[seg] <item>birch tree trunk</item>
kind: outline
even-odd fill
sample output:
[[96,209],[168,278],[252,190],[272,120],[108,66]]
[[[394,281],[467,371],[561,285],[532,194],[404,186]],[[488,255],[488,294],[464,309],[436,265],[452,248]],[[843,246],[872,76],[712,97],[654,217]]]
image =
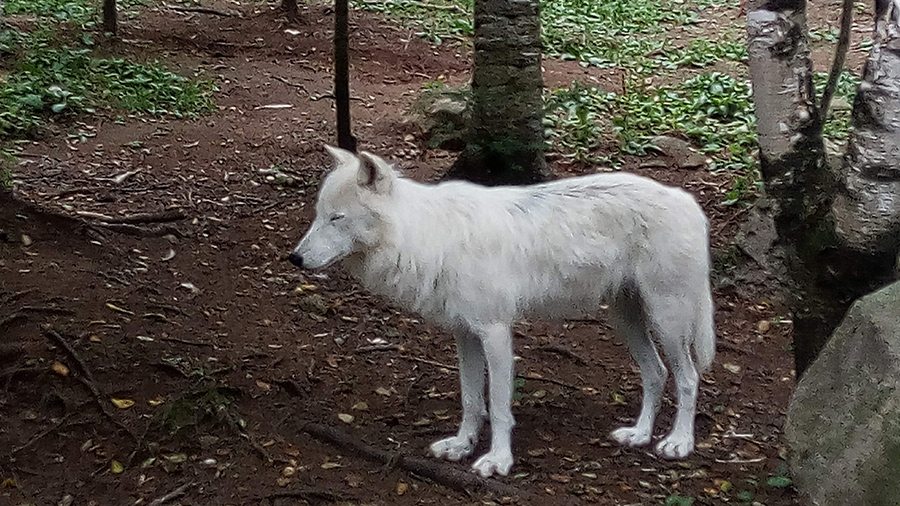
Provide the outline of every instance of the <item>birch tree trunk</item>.
[[900,241],[900,28],[900,0],[876,0],[877,22],[874,44],[854,106],[853,131],[841,170],[835,172],[827,167],[822,136],[822,112],[816,107],[812,76],[812,67],[806,40],[805,0],[750,0],[748,12],[748,46],[760,151],[760,164],[768,196],[774,200],[776,226],[781,243],[788,252],[793,286],[795,367],[799,376],[811,364],[853,300],[887,282],[893,275]]
[[764,0],[751,0],[748,4],[747,20],[749,65],[756,111],[761,170],[768,196],[772,199],[775,223],[781,244],[792,254],[790,271],[793,275],[794,341],[795,364],[798,374],[802,373],[816,355],[827,337],[838,322],[845,309],[814,281],[816,266],[810,231],[817,228],[830,203],[828,197],[832,192],[827,177],[825,152],[812,78],[813,69],[807,42],[806,0],[786,0],[775,3]]
[[837,236],[845,246],[862,254],[871,255],[876,262],[892,262],[900,245],[900,0],[876,0],[876,25],[871,52],[865,66],[861,83],[854,103],[853,124],[847,152],[840,174],[840,190],[833,203],[832,210]]
[[475,56],[472,87],[472,119],[466,147],[448,174],[449,177],[458,177],[488,184],[519,184],[540,181],[546,177],[546,167],[543,155],[543,116],[539,0],[476,0],[474,8],[475,32],[474,36]]

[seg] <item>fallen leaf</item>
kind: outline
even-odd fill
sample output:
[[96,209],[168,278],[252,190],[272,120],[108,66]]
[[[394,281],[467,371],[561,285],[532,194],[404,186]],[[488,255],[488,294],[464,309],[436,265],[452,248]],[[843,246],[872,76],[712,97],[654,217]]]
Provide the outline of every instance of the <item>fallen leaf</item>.
[[594,473],[581,473],[582,476],[588,478],[592,479],[596,479],[597,477],[598,476]]
[[193,293],[197,293],[200,291],[199,290],[193,283],[189,282],[185,282],[178,285],[181,287],[187,289]]
[[412,423],[414,424],[413,425],[418,427],[430,425],[433,421],[426,417],[424,417]]
[[567,476],[563,475],[555,474],[551,474],[550,477],[552,480],[563,484],[571,482],[571,478]]
[[96,335],[92,335],[90,336],[89,337],[89,341],[92,342],[96,343],[100,343],[101,341],[100,337]]
[[58,361],[54,361],[50,367],[53,372],[61,376],[69,376],[69,368],[65,365]]
[[543,390],[539,390],[533,393],[532,392],[532,397],[539,399],[543,398],[547,395],[547,391]]
[[740,371],[741,367],[737,365],[728,363],[724,363],[726,364],[723,364],[723,368],[735,374],[736,374]]
[[271,386],[270,384],[260,380],[256,380],[256,385],[260,388],[266,391],[267,391],[271,390]]
[[16,481],[12,478],[7,478],[2,481],[2,484],[0,484],[0,488],[18,488]]
[[768,320],[762,320],[758,322],[757,329],[759,333],[763,333],[763,334],[769,331],[771,327],[771,322]]
[[112,460],[110,463],[110,471],[114,474],[120,474],[124,471],[124,467],[121,463],[116,460]]
[[163,458],[169,462],[174,463],[183,463],[187,461],[187,455],[183,453],[178,453],[176,454],[164,455]]
[[125,399],[111,398],[111,402],[119,409],[127,409],[131,407],[135,404],[135,401],[130,399]]
[[349,424],[353,422],[355,418],[353,415],[341,413],[342,414],[338,414],[338,418],[343,422]]
[[354,404],[351,408],[352,410],[361,411],[367,411],[369,407],[367,403],[363,401],[361,401]]
[[117,306],[111,303],[107,302],[105,306],[112,310],[120,313],[133,316],[135,313],[126,309]]
[[406,483],[402,482],[398,482],[396,487],[396,491],[397,495],[404,495],[408,489],[408,485]]
[[156,397],[156,398],[148,400],[148,404],[153,407],[158,406],[164,403],[165,399],[161,396]]
[[280,477],[276,479],[276,484],[281,487],[285,487],[286,486],[291,482],[291,478],[289,477]]
[[387,397],[391,395],[391,391],[383,387],[379,387],[375,390],[376,394],[381,395]]
[[618,405],[623,405],[627,404],[626,401],[625,396],[617,392],[613,392],[610,394],[612,399],[612,403]]
[[340,468],[343,466],[341,464],[334,462],[326,462],[321,465],[321,468],[326,470]]

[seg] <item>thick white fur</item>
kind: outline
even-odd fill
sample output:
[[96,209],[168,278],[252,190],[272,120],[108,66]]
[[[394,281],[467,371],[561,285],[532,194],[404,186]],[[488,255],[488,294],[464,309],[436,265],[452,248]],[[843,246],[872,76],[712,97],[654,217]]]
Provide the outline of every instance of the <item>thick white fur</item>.
[[625,445],[649,444],[668,373],[655,346],[659,343],[674,373],[678,397],[677,415],[671,432],[656,445],[661,456],[683,458],[694,449],[694,420],[699,374],[708,368],[714,357],[713,308],[709,283],[708,222],[702,210],[690,194],[635,175],[619,173],[572,178],[534,186],[488,188],[464,182],[425,185],[401,177],[383,160],[366,152],[359,156],[328,146],[337,166],[325,177],[320,190],[315,221],[292,254],[307,268],[321,268],[341,259],[365,287],[453,332],[458,346],[463,413],[459,433],[430,446],[434,455],[456,461],[472,453],[485,417],[484,369],[487,364],[492,435],[490,451],[475,461],[473,468],[483,476],[508,473],[514,459],[511,454],[513,355],[510,327],[518,318],[580,318],[597,314],[604,300],[609,304],[612,323],[640,366],[643,385],[643,407],[635,425],[614,430],[611,437]]

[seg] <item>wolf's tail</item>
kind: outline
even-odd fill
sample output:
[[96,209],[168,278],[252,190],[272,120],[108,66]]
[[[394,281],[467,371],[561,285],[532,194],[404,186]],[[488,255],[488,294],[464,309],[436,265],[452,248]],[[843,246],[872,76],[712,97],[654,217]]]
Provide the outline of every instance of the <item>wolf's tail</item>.
[[697,364],[698,373],[702,374],[709,370],[715,356],[715,329],[713,317],[714,310],[713,303],[709,289],[707,289],[701,301],[697,318],[697,325],[695,329],[693,346]]

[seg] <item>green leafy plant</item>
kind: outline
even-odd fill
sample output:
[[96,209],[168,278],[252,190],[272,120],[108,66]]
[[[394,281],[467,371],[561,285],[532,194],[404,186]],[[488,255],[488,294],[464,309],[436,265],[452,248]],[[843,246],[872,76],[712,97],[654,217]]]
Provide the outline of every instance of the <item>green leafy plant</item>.
[[[852,116],[851,105],[854,99],[860,83],[860,78],[848,70],[844,70],[839,77],[835,93],[823,130],[824,137],[833,141],[843,141],[847,139],[850,129]],[[828,73],[814,73],[814,84],[821,94],[828,79]]]
[[210,81],[191,79],[168,71],[159,63],[140,64],[117,58],[97,58],[93,56],[92,41],[89,36],[82,37],[79,45],[72,47],[68,45],[57,46],[52,31],[42,29],[26,34],[14,29],[0,30],[0,55],[6,55],[12,63],[4,80],[0,82],[0,139],[20,138],[37,131],[48,117],[94,112],[98,108],[114,108],[155,115],[170,114],[177,116],[200,114],[214,109],[211,94],[215,88]]
[[695,502],[694,498],[674,494],[668,496],[665,501],[665,506],[691,506]]

